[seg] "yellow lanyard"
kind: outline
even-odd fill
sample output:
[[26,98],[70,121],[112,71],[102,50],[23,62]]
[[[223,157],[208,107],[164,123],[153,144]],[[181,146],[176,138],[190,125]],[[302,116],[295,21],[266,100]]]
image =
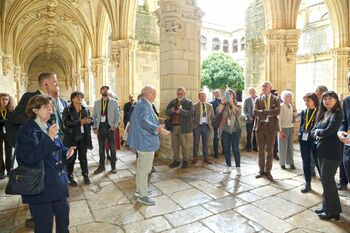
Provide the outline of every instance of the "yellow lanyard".
[[311,122],[317,110],[317,109],[316,107],[311,115],[310,119],[308,119],[309,108],[308,110],[307,108],[306,114],[305,125],[305,129],[307,130],[309,125],[310,125]]
[[265,109],[268,109],[270,104],[270,97],[269,95],[268,100],[267,102],[265,98],[264,97],[264,101]]
[[81,121],[82,118],[82,108],[80,104],[79,111],[79,115]]
[[102,113],[105,114],[106,107],[107,105],[107,101],[106,100],[102,100]]
[[1,111],[1,115],[4,120],[6,120],[7,110],[3,111],[1,109],[0,113]]

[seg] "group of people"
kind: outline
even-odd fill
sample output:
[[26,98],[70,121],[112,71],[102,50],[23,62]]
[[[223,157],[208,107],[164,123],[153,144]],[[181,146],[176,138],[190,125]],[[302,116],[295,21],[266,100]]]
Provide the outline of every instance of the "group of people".
[[[0,179],[5,178],[5,169],[9,174],[12,150],[14,146],[18,164],[32,166],[43,161],[45,172],[45,190],[37,196],[22,196],[23,203],[29,203],[30,215],[35,219],[35,232],[51,232],[55,215],[57,232],[68,232],[69,218],[69,209],[67,184],[78,186],[73,174],[75,159],[79,159],[84,184],[90,184],[88,164],[86,155],[88,149],[92,149],[91,130],[97,135],[99,147],[99,165],[93,174],[105,172],[106,152],[106,142],[110,150],[111,173],[116,173],[116,144],[115,136],[120,120],[120,112],[117,99],[109,97],[109,86],[100,87],[101,98],[95,102],[92,116],[84,101],[84,94],[79,91],[71,92],[70,105],[60,97],[56,73],[41,73],[38,78],[39,89],[35,92],[25,92],[15,109],[11,96],[0,92],[0,151],[1,155],[0,166]],[[202,141],[203,163],[212,164],[208,150],[210,134],[213,132],[214,160],[218,159],[220,138],[226,163],[225,174],[232,173],[231,152],[233,152],[237,176],[241,175],[241,157],[239,147],[242,130],[241,123],[242,106],[236,101],[236,93],[231,89],[227,89],[222,97],[219,90],[214,91],[212,101],[208,103],[205,91],[198,92],[198,101],[194,104],[186,96],[186,91],[183,86],[176,89],[177,97],[169,102],[165,110],[168,119],[165,125],[160,124],[157,112],[153,104],[156,97],[156,90],[147,84],[142,90],[136,104],[131,95],[126,118],[124,114],[124,126],[128,125],[127,144],[137,152],[136,187],[134,195],[139,203],[147,205],[154,205],[148,185],[148,176],[152,169],[154,155],[160,146],[160,136],[171,133],[171,143],[173,151],[173,160],[168,166],[172,168],[179,167],[185,169],[197,163],[199,158],[199,142]],[[305,183],[300,192],[305,193],[311,190],[311,178],[314,165],[318,170],[323,186],[323,206],[315,211],[322,220],[338,219],[341,212],[341,206],[334,177],[339,166],[341,170],[341,182],[350,180],[350,140],[349,134],[350,109],[350,97],[345,98],[342,105],[337,93],[319,87],[315,93],[309,93],[304,96],[305,108],[300,113],[299,141],[302,159]],[[272,83],[265,80],[261,87],[261,93],[258,97],[254,88],[249,88],[249,97],[244,101],[243,114],[246,121],[247,141],[247,151],[257,150],[259,170],[255,178],[265,177],[271,181],[275,180],[271,173],[275,148],[276,135],[278,138],[280,167],[285,170],[287,163],[291,169],[295,169],[293,157],[293,137],[294,123],[298,121],[298,115],[292,103],[292,90],[286,90],[281,93],[281,98],[271,93]],[[192,136],[193,140],[192,158],[190,162],[189,142]],[[337,188],[344,188],[345,183],[340,183]],[[350,75],[347,80],[350,88]],[[2,160],[5,150],[5,162]]]

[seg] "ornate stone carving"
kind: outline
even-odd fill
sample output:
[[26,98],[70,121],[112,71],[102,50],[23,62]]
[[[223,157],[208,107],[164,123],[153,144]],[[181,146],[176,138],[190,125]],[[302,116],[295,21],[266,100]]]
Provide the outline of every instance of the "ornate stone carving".
[[16,82],[20,82],[21,80],[21,67],[19,66],[15,66],[14,69],[14,79]]
[[6,55],[6,53],[3,57],[2,64],[3,72],[4,76],[7,76],[13,68],[12,55]]

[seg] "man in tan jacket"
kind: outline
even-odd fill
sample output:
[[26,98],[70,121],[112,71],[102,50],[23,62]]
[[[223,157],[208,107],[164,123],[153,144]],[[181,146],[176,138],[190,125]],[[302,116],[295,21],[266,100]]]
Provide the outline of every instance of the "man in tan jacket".
[[193,142],[193,157],[192,164],[196,164],[198,158],[198,154],[200,137],[202,137],[202,141],[203,161],[208,164],[212,164],[208,157],[208,142],[210,133],[213,129],[212,122],[214,118],[214,112],[213,107],[210,103],[206,102],[206,94],[203,90],[198,93],[199,101],[194,106],[193,130],[194,139]]
[[[265,81],[262,85],[262,93],[260,97],[256,99],[254,107],[254,113],[255,119],[254,126],[254,130],[256,133],[256,137],[258,145],[259,165],[260,170],[256,177],[259,178],[265,175],[269,180],[273,180],[271,173],[273,158],[274,152],[273,154],[275,139],[276,135],[279,130],[279,125],[278,116],[280,112],[280,103],[278,97],[271,94],[272,85],[271,82]],[[267,149],[267,157],[265,160],[265,149]]]

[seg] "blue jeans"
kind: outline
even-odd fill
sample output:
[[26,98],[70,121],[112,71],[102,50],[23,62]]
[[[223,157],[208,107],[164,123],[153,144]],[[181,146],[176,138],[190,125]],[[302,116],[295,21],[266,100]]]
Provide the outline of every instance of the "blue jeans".
[[227,132],[223,131],[221,137],[224,149],[225,158],[226,164],[227,166],[231,167],[231,147],[232,145],[232,150],[234,155],[234,159],[236,164],[236,167],[240,167],[240,161],[239,142],[239,138],[236,132],[234,132],[231,134]]
[[304,178],[306,183],[310,183],[311,181],[311,160],[313,156],[312,151],[313,143],[311,142],[303,141],[300,139],[299,138],[300,149],[302,160],[303,166]]

